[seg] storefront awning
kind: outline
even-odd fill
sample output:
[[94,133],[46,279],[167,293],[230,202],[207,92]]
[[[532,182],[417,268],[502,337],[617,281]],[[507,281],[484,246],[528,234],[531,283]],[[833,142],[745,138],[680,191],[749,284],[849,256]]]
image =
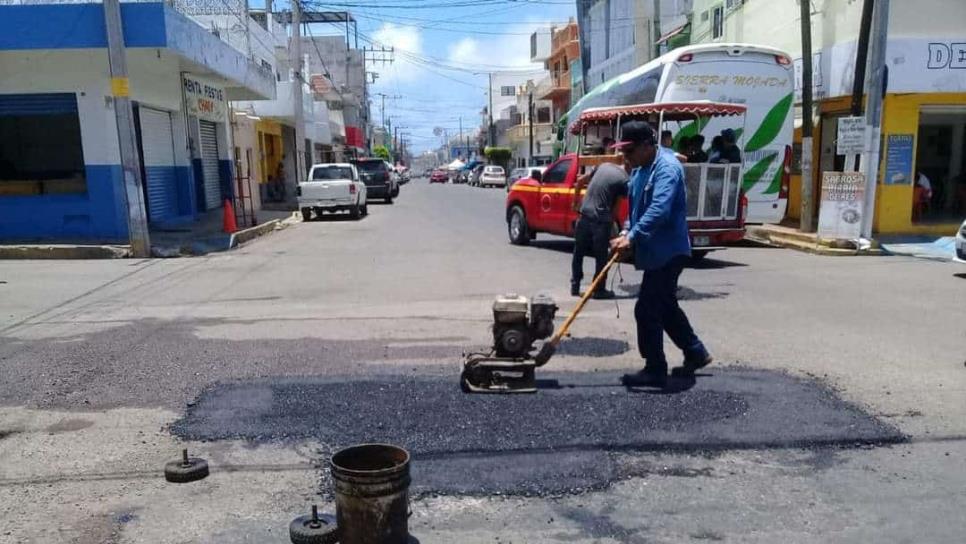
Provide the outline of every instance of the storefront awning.
[[666,33],[659,38],[655,43],[655,45],[660,45],[677,36],[685,31],[690,23],[686,23]]

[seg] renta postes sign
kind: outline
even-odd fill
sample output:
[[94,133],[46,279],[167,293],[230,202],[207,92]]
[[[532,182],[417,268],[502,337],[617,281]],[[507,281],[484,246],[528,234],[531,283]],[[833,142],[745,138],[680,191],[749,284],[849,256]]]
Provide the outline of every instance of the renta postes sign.
[[223,122],[227,116],[227,105],[223,88],[197,76],[182,74],[183,90],[188,114],[208,121]]

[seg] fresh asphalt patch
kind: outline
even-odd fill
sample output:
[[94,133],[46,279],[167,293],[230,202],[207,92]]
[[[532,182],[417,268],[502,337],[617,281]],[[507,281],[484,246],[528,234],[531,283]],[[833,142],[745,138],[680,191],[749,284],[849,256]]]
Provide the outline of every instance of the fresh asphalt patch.
[[499,395],[469,395],[461,392],[457,380],[426,377],[316,378],[261,379],[213,385],[189,406],[186,416],[172,425],[171,432],[188,440],[319,441],[321,458],[342,447],[367,442],[391,443],[407,448],[413,456],[413,486],[417,494],[556,494],[598,489],[629,475],[614,458],[624,452],[711,452],[734,449],[809,448],[865,446],[903,441],[900,431],[841,399],[820,383],[772,371],[719,367],[666,392],[654,390],[632,391],[618,386],[619,373],[541,373],[541,390],[535,394]]

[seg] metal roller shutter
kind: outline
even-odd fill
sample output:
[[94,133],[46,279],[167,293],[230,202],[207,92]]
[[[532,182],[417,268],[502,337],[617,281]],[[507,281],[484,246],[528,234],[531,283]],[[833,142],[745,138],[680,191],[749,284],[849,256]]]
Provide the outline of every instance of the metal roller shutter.
[[221,206],[221,187],[219,171],[219,153],[217,139],[217,123],[200,120],[200,146],[206,209],[211,210]]
[[157,222],[177,216],[177,183],[175,169],[173,136],[170,113],[141,106],[140,111],[140,119],[142,150],[149,217],[150,222]]

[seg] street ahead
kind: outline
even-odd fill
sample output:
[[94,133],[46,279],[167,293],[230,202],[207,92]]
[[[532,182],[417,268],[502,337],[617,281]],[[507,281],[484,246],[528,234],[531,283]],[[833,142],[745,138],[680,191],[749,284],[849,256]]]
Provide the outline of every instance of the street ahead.
[[[504,191],[429,184],[421,178],[404,187],[395,205],[370,205],[370,215],[359,222],[333,218],[297,224],[231,252],[192,259],[0,263],[0,542],[285,543],[289,521],[317,501],[325,512],[333,510],[324,462],[332,450],[362,441],[389,441],[408,448],[415,454],[411,532],[424,543],[517,542],[672,542],[706,540],[741,542],[955,542],[966,529],[966,339],[963,312],[966,267],[909,258],[827,258],[770,248],[742,247],[713,254],[682,276],[681,302],[718,361],[690,388],[687,383],[665,394],[632,393],[616,386],[619,374],[641,366],[634,338],[633,303],[640,276],[626,265],[614,278],[619,301],[592,301],[540,378],[544,389],[529,396],[466,396],[458,391],[460,353],[490,345],[491,301],[497,293],[550,291],[569,312],[569,241],[541,236],[529,248],[508,245],[503,216]],[[211,477],[181,487],[165,483],[159,471],[183,446],[212,463]]]

